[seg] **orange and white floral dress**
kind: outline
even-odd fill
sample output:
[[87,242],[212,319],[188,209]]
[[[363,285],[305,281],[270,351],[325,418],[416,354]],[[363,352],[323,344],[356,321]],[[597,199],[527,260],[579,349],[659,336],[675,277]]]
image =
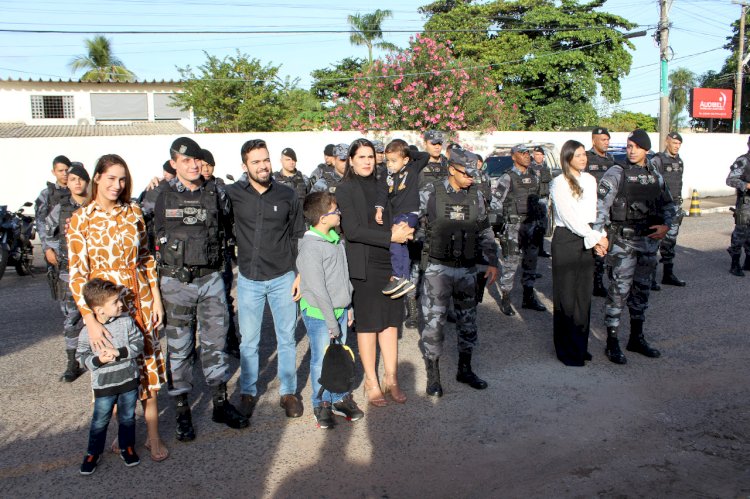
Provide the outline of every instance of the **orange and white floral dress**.
[[118,204],[108,213],[93,201],[74,213],[70,220],[67,236],[69,252],[70,290],[83,316],[93,313],[84,300],[82,290],[86,281],[98,277],[123,286],[128,290],[123,300],[129,313],[144,334],[144,351],[138,360],[141,382],[140,399],[150,398],[166,381],[166,368],[157,333],[153,328],[152,313],[154,298],[152,290],[159,288],[154,258],[148,251],[146,227],[140,207],[136,204]]

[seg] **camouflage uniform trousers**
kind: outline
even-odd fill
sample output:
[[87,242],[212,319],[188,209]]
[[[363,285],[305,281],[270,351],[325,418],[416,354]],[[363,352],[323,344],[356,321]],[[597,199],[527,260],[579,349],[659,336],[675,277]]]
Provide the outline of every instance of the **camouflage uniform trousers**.
[[60,280],[62,285],[60,286],[64,291],[63,298],[59,301],[61,311],[64,317],[63,330],[66,350],[76,350],[78,342],[78,338],[83,325],[82,320],[82,316],[76,304],[68,285],[69,279],[68,274],[60,274]]
[[659,244],[659,249],[661,257],[658,263],[667,264],[665,265],[672,264],[675,256],[675,248],[680,226],[684,216],[684,211],[679,207],[677,216],[675,216],[672,223],[669,227],[668,231],[663,240]]
[[535,283],[539,247],[536,240],[535,234],[540,228],[537,222],[526,222],[522,223],[514,223],[506,225],[506,234],[502,244],[508,244],[508,248],[503,247],[502,273],[500,277],[500,288],[502,292],[508,293],[512,290],[516,271],[520,262],[523,271],[521,282],[524,287],[533,287]]
[[731,239],[730,246],[727,250],[731,256],[741,256],[742,250],[744,246],[746,258],[750,258],[750,225],[736,225],[731,235]]
[[627,304],[631,320],[644,320],[649,298],[651,282],[657,263],[656,254],[659,242],[644,236],[638,236],[627,238],[617,235],[613,235],[612,246],[607,256],[607,264],[612,270],[612,279],[609,284],[608,293],[605,306],[605,323],[607,327],[618,327],[624,306]]
[[446,321],[448,309],[452,298],[455,312],[458,347],[459,353],[472,353],[473,349],[477,344],[476,305],[475,297],[476,287],[476,268],[452,267],[430,263],[424,271],[423,286],[421,294],[421,306],[423,318],[422,328],[420,332],[422,352],[425,358],[432,360],[437,359],[441,356],[444,339],[443,329]]
[[228,315],[225,290],[221,272],[217,271],[206,276],[194,279],[191,283],[183,283],[177,279],[165,276],[160,279],[160,287],[165,310],[165,325],[168,353],[167,361],[170,375],[168,393],[173,396],[189,392],[192,388],[193,375],[192,370],[196,347],[196,332],[200,331],[200,347],[201,362],[206,382],[210,387],[228,381],[229,375],[226,355],[224,351],[227,333]]

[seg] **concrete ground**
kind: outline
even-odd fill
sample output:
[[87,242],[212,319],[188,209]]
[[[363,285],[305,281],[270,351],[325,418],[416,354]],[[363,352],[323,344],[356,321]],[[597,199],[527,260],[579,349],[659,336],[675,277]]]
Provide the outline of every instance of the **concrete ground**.
[[[146,430],[139,415],[137,451],[143,460],[139,467],[126,468],[117,456],[107,453],[95,474],[84,478],[77,473],[86,445],[91,406],[88,375],[69,385],[57,381],[65,366],[60,313],[50,298],[41,268],[36,278],[16,276],[11,269],[0,282],[0,377],[0,497],[392,497],[747,497],[750,493],[750,393],[747,362],[750,357],[747,309],[750,279],[731,276],[726,248],[733,223],[729,214],[719,213],[684,219],[675,271],[690,284],[684,288],[667,287],[653,294],[646,324],[647,339],[662,351],[662,359],[650,359],[628,352],[628,365],[618,367],[604,357],[603,299],[594,298],[590,349],[595,359],[583,368],[565,367],[554,358],[551,314],[522,310],[513,318],[502,315],[491,296],[479,308],[480,344],[473,359],[476,371],[489,382],[488,390],[476,391],[455,382],[455,332],[448,326],[442,363],[445,396],[437,400],[424,395],[425,377],[415,330],[405,329],[400,344],[400,383],[410,398],[406,404],[366,408],[360,387],[355,393],[367,416],[354,424],[341,420],[332,432],[316,429],[310,408],[307,343],[302,326],[298,331],[299,384],[306,411],[300,419],[286,419],[278,405],[273,333],[268,322],[264,328],[261,360],[260,403],[249,429],[237,431],[210,422],[210,398],[196,368],[197,385],[192,398],[197,440],[186,444],[174,441],[174,413],[166,393],[160,394],[161,432],[172,453],[167,462],[153,463],[143,445]],[[541,259],[538,287],[541,300],[551,309],[550,261]],[[237,362],[232,358],[231,390],[236,401]],[[520,304],[520,290],[515,290],[513,303]]]

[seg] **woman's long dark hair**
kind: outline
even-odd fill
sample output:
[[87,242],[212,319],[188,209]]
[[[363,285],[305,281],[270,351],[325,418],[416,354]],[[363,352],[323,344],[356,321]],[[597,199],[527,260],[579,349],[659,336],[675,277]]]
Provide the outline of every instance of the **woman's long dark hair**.
[[[365,138],[359,138],[352,142],[349,148],[348,153],[345,170],[343,177],[343,179],[347,179],[351,178],[356,175],[353,170],[351,163],[351,159],[355,156],[358,150],[363,147],[368,147],[372,149],[374,156],[375,152],[374,146],[371,141]],[[371,175],[375,173],[375,169],[374,167]]]
[[586,148],[583,144],[574,140],[569,140],[563,144],[561,151],[560,158],[563,174],[575,198],[580,198],[583,191],[575,176],[572,171],[572,167],[570,163],[576,151],[580,148]]
[[101,156],[96,164],[92,177],[91,197],[91,201],[95,201],[98,193],[98,180],[111,166],[119,165],[124,167],[126,176],[125,186],[119,196],[117,201],[126,205],[130,203],[132,187],[132,178],[128,167],[123,158],[115,154],[109,154]]

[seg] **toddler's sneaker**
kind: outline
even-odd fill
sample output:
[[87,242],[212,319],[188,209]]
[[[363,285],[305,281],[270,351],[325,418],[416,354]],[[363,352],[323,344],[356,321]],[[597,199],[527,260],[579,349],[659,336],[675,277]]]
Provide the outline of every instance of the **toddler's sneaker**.
[[415,284],[409,280],[405,278],[398,278],[404,281],[404,285],[394,293],[390,295],[390,299],[397,299],[405,295],[416,288]]
[[388,295],[392,295],[398,291],[401,287],[405,285],[408,281],[402,278],[396,277],[391,277],[391,279],[384,289],[382,291],[383,294]]
[[120,455],[123,460],[128,467],[132,467],[140,464],[140,460],[138,456],[134,451],[132,447],[128,447],[121,451]]
[[80,475],[89,475],[94,473],[100,458],[100,455],[87,454],[84,458],[83,462],[80,468]]

